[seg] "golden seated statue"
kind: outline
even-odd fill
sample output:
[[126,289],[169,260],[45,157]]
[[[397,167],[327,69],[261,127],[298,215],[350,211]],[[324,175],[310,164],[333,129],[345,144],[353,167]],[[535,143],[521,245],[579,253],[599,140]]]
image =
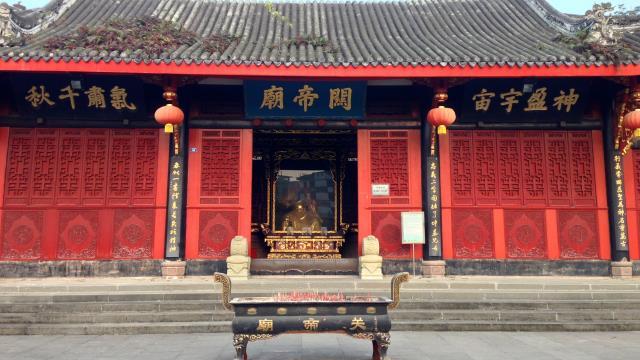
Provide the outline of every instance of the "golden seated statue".
[[312,205],[305,205],[302,201],[298,201],[295,205],[294,209],[285,214],[282,226],[282,231],[305,232],[317,232],[321,230],[322,220],[318,215]]

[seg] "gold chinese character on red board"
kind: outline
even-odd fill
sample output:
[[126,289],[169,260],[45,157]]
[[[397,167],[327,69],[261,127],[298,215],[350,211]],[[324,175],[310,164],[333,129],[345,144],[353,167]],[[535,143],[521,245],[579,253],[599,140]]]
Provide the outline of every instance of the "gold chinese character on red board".
[[352,88],[337,88],[335,89],[330,89],[329,92],[330,93],[329,106],[330,109],[334,109],[336,107],[343,107],[347,111],[351,110],[352,106]]
[[125,88],[121,88],[118,86],[114,86],[111,90],[110,94],[111,96],[111,104],[114,109],[118,110],[127,109],[132,111],[137,109],[136,105],[132,103],[128,103],[127,98],[128,94]]
[[268,89],[264,90],[263,95],[263,100],[260,109],[266,107],[270,110],[277,108],[281,110],[284,108],[284,93],[282,87],[278,87],[274,85],[270,85],[272,86]]
[[293,100],[295,102],[300,106],[302,106],[305,113],[309,107],[313,106],[314,101],[318,99],[319,95],[313,92],[315,90],[307,84],[305,84],[302,89],[298,90],[299,95],[295,96]]
[[575,89],[571,88],[568,94],[563,91],[560,91],[560,95],[554,98],[554,107],[556,107],[558,111],[562,111],[562,107],[566,107],[565,112],[570,112],[572,107],[577,104],[577,102],[581,96],[577,93],[575,93]]
[[548,110],[546,105],[547,89],[546,87],[541,87],[531,94],[528,100],[528,106],[524,110],[525,112],[536,111],[544,111]]
[[512,87],[509,91],[504,93],[500,94],[500,98],[504,100],[504,101],[499,104],[503,106],[504,106],[507,113],[511,113],[512,110],[514,105],[519,103],[519,100],[517,98],[523,95],[521,91],[517,91],[513,88]]
[[65,100],[68,99],[72,110],[75,110],[76,107],[75,100],[76,97],[80,96],[80,94],[76,92],[74,92],[71,86],[72,85],[70,85],[66,87],[61,89],[61,93],[58,98],[61,100]]
[[31,88],[27,93],[25,100],[30,103],[32,107],[36,108],[45,103],[52,107],[56,103],[50,99],[50,94],[46,90],[45,85],[40,85],[39,87],[33,86]]
[[475,111],[483,111],[485,112],[489,110],[492,98],[496,95],[494,92],[489,92],[483,88],[480,93],[473,95],[472,99],[475,103]]
[[106,102],[104,94],[106,92],[101,87],[93,86],[88,89],[85,93],[88,99],[88,103],[87,107],[93,107],[102,109],[106,108]]

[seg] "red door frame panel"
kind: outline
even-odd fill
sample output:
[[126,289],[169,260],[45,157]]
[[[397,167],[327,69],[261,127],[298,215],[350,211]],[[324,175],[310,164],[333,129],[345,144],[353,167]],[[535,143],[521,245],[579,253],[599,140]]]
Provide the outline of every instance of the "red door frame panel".
[[[357,134],[358,168],[358,252],[360,256],[362,252],[362,240],[373,232],[371,218],[373,211],[423,211],[422,198],[422,184],[421,149],[420,130],[397,130],[407,132],[408,156],[407,160],[408,178],[408,196],[409,200],[408,204],[372,204],[371,187],[372,183],[371,174],[371,132],[382,131],[395,131],[393,130],[372,130],[358,129]],[[415,248],[415,258],[422,259],[422,246]],[[390,259],[410,259],[410,254],[409,257],[387,257]],[[385,239],[379,239],[382,249]]]
[[[186,259],[196,259],[200,258],[198,251],[200,236],[200,214],[201,210],[233,211],[238,213],[237,233],[233,235],[240,235],[248,239],[249,255],[251,251],[251,203],[252,181],[253,135],[252,129],[189,129],[189,148],[196,147],[198,151],[189,153],[187,197],[185,255]],[[238,204],[201,204],[201,190],[202,140],[204,131],[240,131],[239,184],[238,194],[239,198]],[[215,259],[222,260],[222,257],[211,257]]]

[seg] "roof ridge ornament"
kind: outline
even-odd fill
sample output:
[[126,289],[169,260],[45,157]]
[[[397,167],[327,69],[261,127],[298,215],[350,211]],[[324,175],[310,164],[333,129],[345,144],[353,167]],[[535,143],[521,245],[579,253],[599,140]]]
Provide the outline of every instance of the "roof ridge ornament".
[[20,45],[26,37],[33,35],[47,28],[51,25],[68,9],[78,0],[50,0],[45,6],[38,8],[28,9],[21,4],[10,5],[4,2],[0,3],[0,46],[9,46]]

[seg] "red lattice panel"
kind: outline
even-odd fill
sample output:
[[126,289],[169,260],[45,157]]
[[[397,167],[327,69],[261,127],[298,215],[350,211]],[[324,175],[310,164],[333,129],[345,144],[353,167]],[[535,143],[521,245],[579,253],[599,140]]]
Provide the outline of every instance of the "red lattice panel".
[[402,245],[401,222],[401,212],[397,211],[372,211],[371,215],[372,233],[380,240],[380,255],[386,258],[404,258],[411,255],[411,245]]
[[596,206],[596,191],[594,163],[593,146],[591,135],[589,132],[573,132],[569,134],[569,144],[571,167],[571,180],[572,196],[574,200],[574,204],[578,206]]
[[214,211],[202,210],[200,213],[200,224],[198,248],[198,256],[208,258],[226,258],[229,254],[229,245],[233,237],[237,235],[238,229],[238,211]]
[[555,131],[452,131],[449,140],[450,150],[451,198],[454,206],[466,206],[473,205],[488,206],[495,205],[509,207],[519,206],[530,207],[565,207],[569,206],[584,207],[596,207],[596,195],[595,168],[593,150],[593,141],[590,131],[563,132]]
[[522,168],[522,182],[524,205],[543,205],[547,203],[547,195],[544,146],[544,133],[536,131],[521,132],[521,156],[519,156]]
[[36,134],[35,145],[33,155],[33,162],[31,181],[30,185],[31,189],[31,203],[39,205],[54,205],[56,177],[56,171],[59,166],[58,159],[58,138],[57,130],[53,129],[37,129]]
[[571,198],[570,184],[571,185],[569,162],[570,153],[567,138],[566,132],[547,132],[545,135],[545,140],[546,154],[545,152],[547,174],[549,203],[551,205],[569,205]]
[[522,172],[521,167],[520,148],[521,144],[518,137],[518,133],[513,131],[498,132],[497,148],[498,156],[498,174],[500,199],[502,204],[520,204],[522,200]]
[[474,180],[473,157],[473,140],[471,131],[452,131],[450,137],[451,178],[451,184],[452,198],[455,205],[473,205],[475,201],[473,185]]
[[475,196],[477,204],[488,204],[490,205],[497,204],[497,189],[499,185],[498,180],[496,155],[496,134],[492,131],[478,131],[474,133],[474,159]]
[[5,260],[37,260],[41,258],[42,254],[43,222],[43,211],[5,211],[2,224],[2,249],[1,258]]
[[544,210],[504,210],[506,246],[507,248],[507,257],[511,258],[528,259],[542,259],[547,257],[546,227]]
[[10,132],[5,180],[5,204],[26,205],[29,203],[29,199],[31,184],[31,173],[33,165],[33,153],[35,145],[35,129],[15,129]]
[[91,129],[86,131],[86,140],[84,153],[83,174],[83,190],[82,192],[83,204],[88,205],[105,205],[107,182],[109,131],[101,129]]
[[[219,197],[232,197],[236,199],[233,203],[238,203],[236,198],[239,196],[240,156],[240,131],[204,131],[202,141],[201,180],[201,191],[202,203],[217,204],[226,202]],[[226,203],[229,203],[228,198]]]
[[558,227],[559,237],[560,257],[564,259],[597,259],[599,254],[598,237],[598,224],[596,211],[578,210],[558,210]]
[[409,193],[408,147],[408,133],[405,131],[394,131],[390,132],[382,131],[371,131],[370,151],[371,171],[371,180],[372,184],[389,184],[390,196],[395,197],[406,197]]
[[457,258],[492,258],[495,256],[494,245],[494,235],[492,210],[488,209],[454,209],[452,213],[453,235],[454,255]]

